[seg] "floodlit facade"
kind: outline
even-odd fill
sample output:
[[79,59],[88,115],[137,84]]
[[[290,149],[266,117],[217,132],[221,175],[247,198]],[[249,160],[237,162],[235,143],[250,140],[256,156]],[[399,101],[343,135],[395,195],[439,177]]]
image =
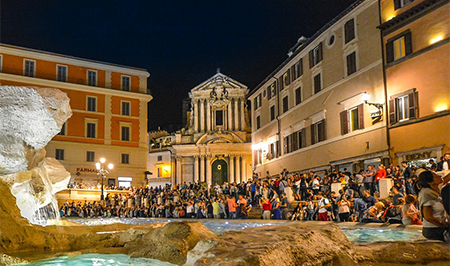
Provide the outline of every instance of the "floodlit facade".
[[[179,184],[201,181],[211,185],[227,182],[241,182],[251,178],[252,171],[251,164],[251,155],[250,130],[246,105],[246,97],[248,90],[246,86],[219,72],[206,81],[191,90],[189,94],[191,101],[191,108],[188,114],[188,121],[186,127],[168,136],[163,136],[154,140],[150,145],[150,167],[156,166],[157,175],[153,171],[150,185],[164,182],[164,175],[171,175],[170,183]],[[170,152],[171,157],[170,168],[166,159],[166,152]]]
[[55,136],[46,148],[47,156],[57,158],[72,175],[72,181],[85,182],[96,184],[99,180],[95,169],[95,163],[102,157],[106,158],[107,162],[114,164],[114,169],[107,179],[109,185],[124,186],[145,184],[145,173],[147,169],[147,103],[152,99],[147,90],[147,79],[150,75],[146,70],[84,59],[4,44],[0,44],[0,84],[5,85],[58,88],[69,96],[73,114],[64,125],[59,135]]
[[450,6],[449,1],[441,0],[381,0],[380,4],[382,24],[378,27],[382,30],[386,79],[386,92],[388,105],[389,119],[390,155],[394,162],[408,161],[417,166],[428,163],[429,159],[439,160],[443,154],[450,151],[450,43]]
[[292,172],[316,171],[317,175],[333,169],[347,168],[354,172],[359,170],[370,164],[379,164],[389,159],[385,113],[385,105],[382,56],[380,31],[376,28],[379,24],[379,6],[377,0],[356,1],[356,2],[326,25],[310,38],[301,37],[296,45],[289,51],[288,58],[248,95],[252,105],[252,131],[253,165],[256,172],[265,176],[267,170],[271,175],[279,173],[285,168]]

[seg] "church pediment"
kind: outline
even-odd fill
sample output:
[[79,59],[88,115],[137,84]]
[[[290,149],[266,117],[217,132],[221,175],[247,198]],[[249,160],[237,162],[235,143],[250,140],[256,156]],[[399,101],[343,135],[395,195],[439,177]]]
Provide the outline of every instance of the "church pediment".
[[246,90],[247,88],[246,86],[239,82],[219,72],[218,73],[206,81],[197,86],[191,90],[191,94],[192,93],[203,91],[209,91],[213,89],[214,88],[217,90],[225,88],[226,89],[239,89]]
[[202,144],[223,143],[244,143],[244,141],[238,136],[232,132],[216,132],[212,133],[207,133],[202,136],[197,142],[196,144],[198,145]]

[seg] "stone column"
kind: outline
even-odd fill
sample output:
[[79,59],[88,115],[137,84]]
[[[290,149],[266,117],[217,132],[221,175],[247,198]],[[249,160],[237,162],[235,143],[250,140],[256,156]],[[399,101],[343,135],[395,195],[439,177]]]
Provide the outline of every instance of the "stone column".
[[205,117],[205,103],[204,99],[201,99],[201,115],[200,128],[201,132],[205,132],[206,128]]
[[236,172],[235,174],[236,178],[236,182],[242,182],[241,173],[241,166],[240,168],[241,160],[240,162],[241,156],[239,155],[237,156],[236,157]]
[[199,156],[194,156],[194,161],[195,159],[194,164],[194,182],[197,182],[199,179],[200,178],[199,173]]
[[241,110],[240,117],[240,122],[241,120],[240,129],[243,130],[244,130],[245,126],[245,104],[244,99],[241,99],[241,105],[240,112]]
[[235,99],[234,114],[234,130],[239,130],[239,102],[237,98]]
[[197,133],[199,130],[198,125],[199,111],[199,107],[198,100],[195,100],[194,103],[194,129]]
[[207,105],[206,112],[207,119],[206,122],[206,127],[207,131],[210,131],[211,129],[211,108],[210,103],[209,101],[205,101],[207,102],[206,107]]
[[231,99],[228,105],[228,115],[227,128],[230,132],[231,131],[233,130],[233,126],[232,111],[232,101]]
[[229,155],[229,170],[230,168],[229,177],[229,183],[231,183],[235,182],[234,165],[234,160],[235,156],[233,155]]
[[199,178],[201,181],[205,181],[205,157],[204,155],[200,155],[200,163]]
[[171,183],[174,184],[176,183],[176,161],[174,157],[174,155],[171,160]]
[[211,159],[211,155],[207,155],[206,166],[206,181],[208,185],[208,189],[212,184],[212,170]]
[[241,170],[242,174],[241,177],[243,180],[247,180],[248,179],[247,174],[246,159],[246,155],[244,155],[240,158],[242,158],[242,165]]
[[179,185],[181,184],[181,158],[183,157],[179,156],[176,156],[176,184]]

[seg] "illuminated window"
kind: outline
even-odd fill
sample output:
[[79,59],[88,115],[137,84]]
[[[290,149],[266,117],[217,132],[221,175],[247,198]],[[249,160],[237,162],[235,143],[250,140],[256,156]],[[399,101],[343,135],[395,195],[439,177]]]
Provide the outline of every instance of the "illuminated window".
[[397,122],[401,122],[416,118],[418,117],[418,96],[417,92],[413,89],[399,95],[394,96],[393,95],[389,101],[389,112],[390,124],[393,124]]
[[408,30],[407,32],[401,34],[389,40],[386,44],[386,55],[387,63],[389,63],[395,61],[404,57],[412,53],[412,49],[411,34]]
[[322,61],[323,57],[322,47],[322,43],[318,43],[320,44],[314,48],[309,52],[309,56],[310,68],[314,67],[316,65],[320,62]]

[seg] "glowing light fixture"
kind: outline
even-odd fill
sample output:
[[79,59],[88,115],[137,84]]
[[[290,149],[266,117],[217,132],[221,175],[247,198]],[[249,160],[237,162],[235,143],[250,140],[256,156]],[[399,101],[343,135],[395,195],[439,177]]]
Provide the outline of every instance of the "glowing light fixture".
[[433,44],[443,40],[444,38],[444,36],[443,35],[439,35],[437,36],[436,36],[430,40],[430,44]]
[[447,103],[440,103],[436,105],[434,109],[436,111],[434,112],[439,112],[443,111],[448,110],[449,107]]

